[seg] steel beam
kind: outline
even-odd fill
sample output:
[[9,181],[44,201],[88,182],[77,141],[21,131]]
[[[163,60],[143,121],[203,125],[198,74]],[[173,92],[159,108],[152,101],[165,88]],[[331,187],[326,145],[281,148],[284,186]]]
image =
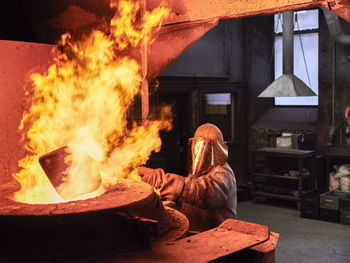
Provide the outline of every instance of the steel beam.
[[[189,21],[193,21],[211,19],[217,19],[221,20],[245,17],[282,12],[292,10],[304,9],[322,6],[331,10],[346,20],[350,22],[350,0],[331,0],[327,1],[323,0],[254,0],[175,0],[166,0],[167,6],[171,9],[171,13],[166,22],[164,23],[168,24]],[[147,0],[147,9],[151,10],[160,4],[163,0]]]

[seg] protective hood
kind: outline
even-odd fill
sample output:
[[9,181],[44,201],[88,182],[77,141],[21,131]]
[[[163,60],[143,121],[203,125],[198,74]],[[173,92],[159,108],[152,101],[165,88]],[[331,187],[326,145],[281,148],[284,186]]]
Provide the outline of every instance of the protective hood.
[[228,157],[228,150],[227,146],[223,140],[222,134],[218,127],[212,124],[204,124],[198,128],[195,134],[195,137],[189,139],[188,148],[188,153],[187,166],[188,172],[194,176],[198,177],[199,176],[212,166],[217,165],[224,165]]

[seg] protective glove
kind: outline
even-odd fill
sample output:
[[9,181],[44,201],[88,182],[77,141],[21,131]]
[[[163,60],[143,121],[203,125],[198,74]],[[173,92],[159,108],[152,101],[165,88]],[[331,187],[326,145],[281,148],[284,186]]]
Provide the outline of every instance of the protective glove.
[[164,170],[159,168],[160,169],[153,169],[145,167],[139,167],[138,172],[141,177],[142,181],[146,182],[158,190],[159,190],[162,200],[176,201],[180,195],[184,187],[184,177],[176,174],[169,173],[165,174]]
[[149,184],[155,188],[157,189],[161,188],[161,187],[163,183],[163,176],[162,171],[163,173],[165,172],[161,169],[153,169],[142,166],[138,168],[138,173],[141,178],[141,180]]

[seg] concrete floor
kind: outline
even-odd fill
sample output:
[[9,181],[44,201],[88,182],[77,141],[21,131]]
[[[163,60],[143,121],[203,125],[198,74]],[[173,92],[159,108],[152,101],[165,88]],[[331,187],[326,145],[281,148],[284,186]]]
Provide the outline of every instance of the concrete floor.
[[265,225],[269,226],[270,230],[280,234],[278,245],[276,252],[276,263],[303,262],[315,262],[319,263],[340,262],[350,263],[350,226],[310,219],[300,218],[300,211],[295,208],[268,203],[255,203],[251,201],[238,202],[238,219],[241,220]]

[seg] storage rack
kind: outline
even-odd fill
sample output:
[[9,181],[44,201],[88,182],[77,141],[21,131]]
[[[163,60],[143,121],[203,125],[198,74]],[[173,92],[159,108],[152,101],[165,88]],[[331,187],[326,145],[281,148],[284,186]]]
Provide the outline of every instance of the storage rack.
[[344,162],[350,163],[350,146],[342,145],[338,145],[340,146],[332,146],[327,148],[326,152],[326,156],[327,174],[326,172],[327,180],[327,187],[329,187],[329,173],[330,173],[332,169],[331,165],[336,163],[339,164],[344,164]]
[[[262,196],[272,198],[288,200],[297,202],[300,208],[300,198],[304,190],[303,187],[303,177],[302,173],[305,165],[305,160],[310,158],[312,160],[311,171],[309,171],[312,178],[312,183],[315,187],[315,177],[314,173],[315,159],[315,151],[297,150],[293,149],[271,148],[262,148],[253,150],[252,154],[253,160],[253,196]],[[265,191],[256,191],[256,178],[260,178],[258,177],[273,178],[284,180],[290,180],[297,181],[297,190],[298,194],[294,196],[281,194],[272,193]],[[270,165],[268,161],[269,158],[279,158],[292,159],[297,160],[297,165],[298,177],[294,177],[281,175],[274,175],[270,173]],[[263,173],[256,172],[256,155],[261,154],[264,158],[264,162],[265,164]]]

